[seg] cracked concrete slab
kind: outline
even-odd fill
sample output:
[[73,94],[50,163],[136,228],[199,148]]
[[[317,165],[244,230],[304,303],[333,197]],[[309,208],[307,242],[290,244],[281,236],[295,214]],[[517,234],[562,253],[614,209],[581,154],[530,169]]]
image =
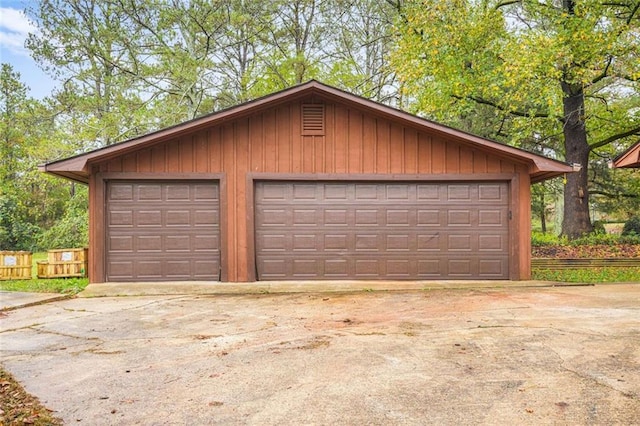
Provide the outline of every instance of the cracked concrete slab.
[[69,295],[65,295],[57,293],[36,293],[24,292],[4,291],[0,291],[0,312],[7,310],[17,309],[19,308],[31,306],[52,301],[62,300],[72,297]]
[[205,295],[80,298],[4,312],[0,318],[0,353],[4,367],[69,424],[111,425],[122,424],[409,424],[635,424],[640,418],[640,284],[581,287],[472,289],[424,291],[235,295]]

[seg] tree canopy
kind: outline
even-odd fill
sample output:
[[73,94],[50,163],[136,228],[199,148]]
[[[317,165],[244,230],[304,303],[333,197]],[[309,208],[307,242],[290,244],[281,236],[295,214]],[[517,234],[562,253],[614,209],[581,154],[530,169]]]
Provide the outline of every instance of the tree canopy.
[[592,230],[589,212],[589,165],[605,162],[640,134],[640,57],[640,3],[636,1],[611,2],[592,0],[535,1],[531,0],[455,0],[444,2],[426,0],[394,2],[400,17],[398,24],[399,37],[392,61],[412,100],[413,110],[459,127],[580,165],[581,171],[567,176],[565,186],[563,232],[570,237],[576,237]]
[[59,235],[77,236],[78,245],[86,238],[86,191],[68,182],[51,179],[37,172],[38,163],[100,147],[207,114],[314,78],[376,101],[382,102],[490,138],[582,166],[580,172],[567,175],[566,180],[534,188],[533,213],[544,216],[549,200],[564,193],[564,233],[573,238],[591,230],[590,208],[625,215],[640,209],[640,182],[632,173],[607,168],[608,161],[640,136],[640,1],[636,0],[385,0],[118,0],[40,0],[25,11],[38,29],[25,43],[37,63],[60,83],[48,99],[30,99],[18,74],[8,64],[2,64],[0,174],[0,248],[43,248],[72,243]]

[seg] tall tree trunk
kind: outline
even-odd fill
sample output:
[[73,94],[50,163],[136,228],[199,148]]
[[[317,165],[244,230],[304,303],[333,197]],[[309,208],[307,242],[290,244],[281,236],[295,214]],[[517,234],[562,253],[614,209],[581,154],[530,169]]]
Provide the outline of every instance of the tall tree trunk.
[[563,131],[564,135],[565,159],[569,164],[578,164],[582,167],[578,172],[567,174],[564,192],[564,211],[562,227],[562,234],[573,240],[593,230],[589,214],[588,175],[588,163],[590,150],[587,140],[584,107],[584,93],[581,85],[561,82],[564,95],[563,101],[564,115]]
[[546,221],[546,204],[544,188],[540,195],[540,213],[541,227],[542,233],[546,234],[547,230]]
[[[573,240],[593,230],[589,213],[588,176],[588,163],[590,150],[588,146],[585,119],[585,112],[584,93],[582,85],[568,82],[566,78],[560,81],[563,94],[563,131],[564,137],[565,159],[569,164],[580,164],[580,170],[569,174],[566,178],[564,193],[564,210],[562,226],[562,234]],[[575,0],[562,0],[562,9],[571,16],[575,15]]]

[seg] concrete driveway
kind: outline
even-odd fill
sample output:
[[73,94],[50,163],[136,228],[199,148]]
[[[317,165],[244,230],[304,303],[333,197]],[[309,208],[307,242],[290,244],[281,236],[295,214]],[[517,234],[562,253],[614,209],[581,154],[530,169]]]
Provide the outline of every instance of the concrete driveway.
[[296,294],[115,297],[66,300],[4,312],[0,320],[0,347],[3,366],[67,424],[105,425],[138,424],[250,424],[255,425],[404,424],[640,424],[640,284],[574,287]]

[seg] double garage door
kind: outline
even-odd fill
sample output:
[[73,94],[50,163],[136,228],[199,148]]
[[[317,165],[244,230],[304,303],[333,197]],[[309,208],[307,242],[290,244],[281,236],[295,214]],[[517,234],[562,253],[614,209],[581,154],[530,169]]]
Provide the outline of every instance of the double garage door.
[[[256,271],[258,280],[375,279],[509,279],[509,207],[508,184],[503,182],[456,182],[446,183],[398,182],[303,182],[276,181],[255,183],[254,227]],[[106,273],[108,281],[220,280],[220,193],[218,183],[210,181],[108,181],[106,188]]]
[[500,182],[472,183],[426,183],[258,182],[255,189],[255,236],[257,271],[259,280],[316,279],[509,279],[509,207],[508,184]]

